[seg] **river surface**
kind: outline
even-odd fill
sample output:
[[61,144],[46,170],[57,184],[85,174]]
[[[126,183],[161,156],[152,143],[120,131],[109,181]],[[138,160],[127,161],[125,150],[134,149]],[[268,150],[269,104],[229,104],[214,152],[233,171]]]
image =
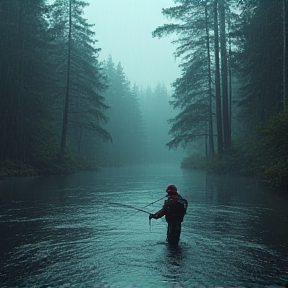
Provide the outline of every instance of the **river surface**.
[[[207,175],[204,171],[188,171],[180,169],[178,165],[151,165],[151,166],[119,168],[106,168],[96,172],[86,172],[56,177],[43,177],[1,180],[0,186],[0,287],[90,287],[120,288],[133,287],[166,288],[173,287],[209,287],[233,285],[255,287],[288,283],[288,193],[263,189],[255,179],[239,177]],[[153,220],[149,226],[148,214],[112,203],[120,203],[134,206],[154,213],[161,208],[164,200],[159,201],[145,208],[142,207],[165,196],[165,187],[170,184],[176,184],[181,195],[190,202],[182,227],[181,239],[177,248],[170,247],[166,242],[166,223],[164,218]]]

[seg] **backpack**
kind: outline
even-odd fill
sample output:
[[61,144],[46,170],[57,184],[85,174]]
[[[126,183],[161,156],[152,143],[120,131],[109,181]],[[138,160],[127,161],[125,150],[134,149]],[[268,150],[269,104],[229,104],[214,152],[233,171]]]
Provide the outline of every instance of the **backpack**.
[[186,201],[183,199],[168,199],[168,206],[166,214],[166,221],[169,222],[182,222],[185,214],[186,214],[187,206]]

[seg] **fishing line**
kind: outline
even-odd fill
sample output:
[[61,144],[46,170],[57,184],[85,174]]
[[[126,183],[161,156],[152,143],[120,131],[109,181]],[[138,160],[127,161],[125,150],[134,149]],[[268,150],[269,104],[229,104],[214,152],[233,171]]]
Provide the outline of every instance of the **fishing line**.
[[[168,196],[166,195],[160,198],[161,199],[155,200],[155,201],[150,203],[140,209],[143,209],[161,200],[165,198],[166,197]],[[133,216],[139,212],[141,211],[138,211],[134,213],[130,216]]]
[[150,215],[151,213],[145,210],[129,205],[115,202],[113,203],[109,203],[109,204],[122,206],[125,207],[137,210],[137,211],[146,213]]
[[151,234],[151,219],[149,217],[149,231]]
[[145,206],[141,208],[145,208],[163,199],[168,196],[166,195],[160,198],[160,199],[153,201],[155,202],[150,202],[152,203],[145,205],[147,206]]
[[[168,196],[166,195],[162,197],[161,198],[150,203],[141,208],[134,207],[134,206],[121,203],[115,202],[109,203],[109,204],[122,206],[125,207],[137,210],[136,212],[129,216],[127,217],[129,217],[133,216],[139,212],[141,212],[151,215],[149,214],[153,214],[152,213],[142,209],[145,208],[165,198],[166,197]],[[151,219],[149,219],[149,232],[151,232]]]

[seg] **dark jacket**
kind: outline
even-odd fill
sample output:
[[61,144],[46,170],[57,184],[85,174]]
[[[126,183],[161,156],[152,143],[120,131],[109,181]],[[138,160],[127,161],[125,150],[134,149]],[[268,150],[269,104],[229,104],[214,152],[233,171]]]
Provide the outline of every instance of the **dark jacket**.
[[[170,194],[166,200],[165,201],[163,207],[159,211],[154,214],[153,213],[153,218],[156,219],[163,217],[165,214],[165,217],[167,222],[178,221],[182,222],[188,206],[188,201],[180,196],[178,193],[174,193],[176,194]],[[180,213],[180,215],[178,215],[172,212],[170,208],[172,206],[170,206],[172,202],[177,202],[181,203],[185,210],[185,211]]]

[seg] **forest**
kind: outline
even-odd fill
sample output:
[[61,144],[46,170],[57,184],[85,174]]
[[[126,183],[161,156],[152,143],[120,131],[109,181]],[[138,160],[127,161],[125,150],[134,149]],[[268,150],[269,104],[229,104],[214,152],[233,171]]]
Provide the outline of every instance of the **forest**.
[[183,157],[172,152],[184,150],[186,154],[181,163],[183,168],[203,168],[213,173],[231,173],[260,177],[266,185],[274,187],[287,187],[288,181],[287,42],[287,0],[174,0],[175,6],[163,9],[162,13],[168,22],[151,32],[151,37],[163,37],[174,34],[175,56],[180,59],[181,75],[171,84],[172,92],[160,80],[156,87],[141,87],[130,83],[120,62],[114,63],[112,54],[105,62],[98,59],[102,49],[97,44],[93,24],[89,24],[82,11],[90,4],[83,0],[0,0],[0,173],[1,177],[47,174],[69,173],[80,170],[94,169],[103,166],[164,162],[169,157]]

